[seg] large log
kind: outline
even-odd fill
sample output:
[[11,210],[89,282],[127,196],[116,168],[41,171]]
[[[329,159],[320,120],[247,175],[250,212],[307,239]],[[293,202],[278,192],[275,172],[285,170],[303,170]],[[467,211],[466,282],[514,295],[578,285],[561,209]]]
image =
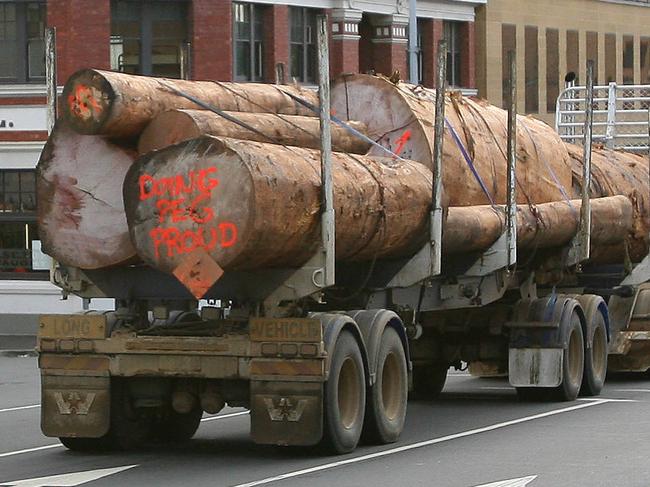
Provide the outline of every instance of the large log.
[[[256,83],[236,83],[205,81],[191,81],[148,77],[108,71],[85,69],[73,74],[68,80],[64,88],[62,117],[79,133],[91,135],[100,134],[115,137],[129,137],[138,135],[153,118],[164,111],[175,108],[198,109],[194,103],[170,90],[168,85],[223,110],[314,116],[312,112],[293,100],[276,86]],[[318,95],[312,90],[282,85],[281,89],[307,100],[311,103],[318,105]]]
[[[310,148],[320,148],[319,120],[314,117],[237,112],[225,112],[230,116],[254,128],[256,132],[230,121],[215,113],[204,110],[169,110],[155,117],[139,137],[138,152],[142,154],[197,137],[204,134],[226,137]],[[332,147],[335,151],[365,154],[369,148],[369,144],[337,125],[331,125]],[[358,122],[349,122],[352,127],[361,132],[365,132],[365,125]]]
[[[224,270],[300,265],[315,252],[319,238],[320,180],[319,153],[313,150],[206,136],[142,156],[125,178],[124,199],[131,237],[140,257],[147,263],[166,272],[173,272],[195,249],[203,248]],[[333,153],[334,205],[336,216],[336,257],[342,261],[366,260],[411,255],[426,239],[431,190],[431,172],[415,161],[392,161],[386,158]],[[536,211],[527,206],[521,206],[518,233],[524,246],[551,247],[567,243],[576,231],[579,203],[554,202],[538,205]],[[443,247],[448,253],[488,248],[503,230],[503,217],[491,207],[449,208]],[[617,217],[617,225],[599,224],[598,242],[617,242],[630,223],[631,207],[626,197],[604,198],[594,204],[594,213],[602,216],[598,222]]]
[[95,269],[124,263],[133,259],[136,254],[129,237],[122,199],[122,186],[125,174],[137,156],[133,149],[119,145],[100,136],[80,135],[60,122],[55,127],[42,152],[37,167],[37,184],[39,233],[44,251],[61,263],[87,269]]
[[[432,166],[435,102],[435,91],[403,83],[395,84],[381,76],[359,75],[343,75],[331,86],[332,110],[343,119],[361,121],[367,125],[369,136],[403,157],[423,163],[428,167]],[[452,135],[451,128],[455,131],[461,144],[486,186],[495,203],[506,203],[506,186],[507,112],[484,101],[466,98],[456,93],[446,97],[446,112],[447,124],[444,137],[443,172],[444,191],[450,206],[483,205],[489,201],[476,180],[455,139]],[[518,203],[540,203],[565,199],[560,188],[571,191],[571,169],[568,155],[563,143],[553,129],[542,122],[529,117],[518,116],[517,147]],[[385,155],[380,149],[373,147],[368,155]]]
[[[318,151],[245,141],[202,136],[196,139],[145,155],[128,172],[124,185],[124,203],[132,240],[143,261],[165,272],[172,272],[191,251],[203,247],[223,269],[236,269],[296,265],[313,255],[319,242],[320,180],[320,159]],[[336,249],[338,258],[360,260],[393,256],[410,252],[426,228],[431,186],[431,172],[422,165],[411,161],[388,164],[374,158],[334,153],[332,158],[337,226]]]
[[[633,209],[633,226],[626,235],[626,248],[618,246],[600,250],[599,260],[605,263],[621,263],[624,256],[628,255],[632,262],[638,262],[648,253],[650,228],[649,171],[647,157],[620,151],[614,151],[602,148],[594,148],[592,152],[592,172],[590,190],[591,197],[596,198],[615,195],[624,195],[631,201]],[[571,158],[573,173],[573,191],[576,196],[580,195],[582,184],[583,156],[583,148],[570,143],[566,145]]]
[[[544,203],[533,206],[519,205],[517,209],[517,247],[522,249],[562,247],[568,244],[579,229],[579,215],[582,204],[582,200],[573,200]],[[503,209],[486,205],[467,207],[450,207],[444,227],[442,252],[446,254],[457,254],[482,251],[492,245],[505,230],[505,218]],[[623,195],[592,199],[592,250],[597,253],[599,247],[620,244],[633,226],[633,207],[631,201]]]

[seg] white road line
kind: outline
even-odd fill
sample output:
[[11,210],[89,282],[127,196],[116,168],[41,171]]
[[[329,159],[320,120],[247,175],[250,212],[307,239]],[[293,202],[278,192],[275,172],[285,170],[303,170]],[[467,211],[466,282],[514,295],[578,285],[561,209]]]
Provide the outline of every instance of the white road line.
[[37,405],[30,405],[15,407],[10,408],[0,409],[0,413],[21,410],[37,408],[40,408],[40,404],[35,404]]
[[614,389],[614,392],[633,392],[646,393],[650,393],[650,389]]
[[63,447],[63,445],[59,443],[54,444],[37,447],[9,452],[4,453],[0,453],[0,458],[1,458],[27,453],[44,450],[48,449],[57,448]]
[[589,402],[584,402],[580,404],[508,421],[480,428],[406,445],[400,447],[360,456],[287,473],[247,483],[237,485],[232,487],[253,487],[287,479],[357,463],[387,456],[448,441],[492,431],[514,425],[569,412],[593,406],[604,404],[612,401],[605,399],[596,399]]
[[[20,454],[27,453],[44,450],[55,448],[64,447],[59,442],[58,444],[54,444],[38,447],[20,450],[3,453],[0,453],[0,458],[18,455]],[[202,422],[229,418],[237,416],[249,414],[249,411],[243,411],[239,412],[221,415],[204,418],[201,420]]]
[[220,415],[216,416],[212,416],[201,419],[201,422],[204,422],[229,418],[244,415],[248,415],[250,411],[241,411],[243,412],[239,412],[233,413]]
[[489,390],[506,390],[513,391],[516,389],[515,388],[511,386],[510,387],[502,386],[504,387],[490,386],[481,386],[480,389]]
[[[627,403],[643,402],[638,400],[632,399],[607,398],[602,397],[598,400],[604,400],[605,402],[609,402],[616,403],[614,402]],[[576,400],[581,401],[592,401],[595,399],[587,398],[579,398]]]

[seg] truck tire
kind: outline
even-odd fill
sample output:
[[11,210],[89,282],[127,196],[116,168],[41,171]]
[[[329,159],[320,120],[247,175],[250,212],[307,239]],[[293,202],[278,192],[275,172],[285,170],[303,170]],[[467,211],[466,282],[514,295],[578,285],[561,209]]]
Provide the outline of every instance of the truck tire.
[[607,341],[607,333],[603,315],[598,310],[592,315],[593,325],[593,330],[591,338],[590,336],[591,347],[585,348],[584,371],[580,394],[584,396],[595,396],[599,395],[604,385],[607,369],[607,360],[608,356]]
[[107,435],[111,447],[118,450],[130,450],[137,449],[151,437],[152,427],[153,424],[150,418],[139,413],[132,405],[128,392],[127,384],[124,380],[113,378],[111,382],[111,423],[109,431]]
[[156,421],[153,429],[156,439],[163,441],[182,442],[190,440],[196,432],[200,424],[203,413],[202,408],[197,408],[190,412],[185,414],[178,413],[172,409],[160,420]]
[[350,452],[356,448],[363,428],[366,399],[366,385],[363,360],[359,346],[351,332],[343,330],[338,337],[331,354],[329,378],[325,385],[324,401],[325,419],[324,444],[330,450],[340,454]]
[[364,438],[372,442],[383,444],[390,443],[397,441],[403,429],[406,415],[408,391],[408,376],[405,352],[398,333],[391,327],[386,327],[382,335],[377,358],[376,381],[369,391],[369,395],[366,406],[366,419],[364,427]]
[[555,398],[562,401],[572,401],[576,399],[578,395],[582,381],[584,369],[584,337],[581,322],[578,313],[574,310],[568,323],[568,339],[567,344],[563,352],[563,363],[562,384],[553,390]]
[[88,438],[66,437],[60,437],[59,440],[66,448],[72,451],[85,452],[100,452],[108,450],[110,446],[106,436],[96,438]]
[[414,399],[431,400],[436,399],[444,388],[449,367],[447,364],[433,363],[428,364],[413,364],[413,384],[412,395]]

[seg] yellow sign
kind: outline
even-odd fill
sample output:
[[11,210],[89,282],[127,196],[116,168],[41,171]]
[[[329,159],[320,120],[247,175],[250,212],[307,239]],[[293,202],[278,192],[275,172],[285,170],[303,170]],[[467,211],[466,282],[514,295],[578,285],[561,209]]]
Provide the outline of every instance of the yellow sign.
[[322,339],[322,328],[319,320],[306,318],[253,318],[250,322],[250,340],[259,342],[263,341],[268,342],[320,342]]
[[39,338],[71,338],[94,339],[102,339],[106,337],[106,317],[102,315],[41,315],[40,319]]

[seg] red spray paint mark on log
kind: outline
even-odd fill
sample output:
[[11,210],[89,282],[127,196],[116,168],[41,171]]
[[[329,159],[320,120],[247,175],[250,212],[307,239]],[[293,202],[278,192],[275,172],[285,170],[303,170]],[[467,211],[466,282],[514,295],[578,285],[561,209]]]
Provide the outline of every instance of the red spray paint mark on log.
[[80,84],[76,86],[74,94],[68,95],[68,104],[71,113],[80,118],[87,119],[97,115],[102,112],[102,108],[94,95],[94,90],[90,87]]
[[396,147],[395,154],[399,156],[403,150],[407,142],[410,138],[411,137],[411,133],[410,129],[407,129],[400,137],[396,142]]
[[217,172],[216,166],[197,171],[190,171],[187,175],[179,174],[170,177],[156,178],[148,174],[141,175],[139,179],[140,201],[155,199],[155,204],[158,211],[158,221],[161,225],[168,221],[175,223],[190,221],[201,226],[197,229],[188,229],[182,230],[175,226],[168,227],[158,226],[150,231],[150,236],[153,242],[155,257],[160,258],[162,251],[168,257],[193,253],[198,249],[209,251],[218,247],[223,249],[233,246],[237,240],[237,226],[231,221],[214,222],[215,216],[214,209],[200,204],[212,197],[212,191],[219,186],[219,179],[211,176]]

